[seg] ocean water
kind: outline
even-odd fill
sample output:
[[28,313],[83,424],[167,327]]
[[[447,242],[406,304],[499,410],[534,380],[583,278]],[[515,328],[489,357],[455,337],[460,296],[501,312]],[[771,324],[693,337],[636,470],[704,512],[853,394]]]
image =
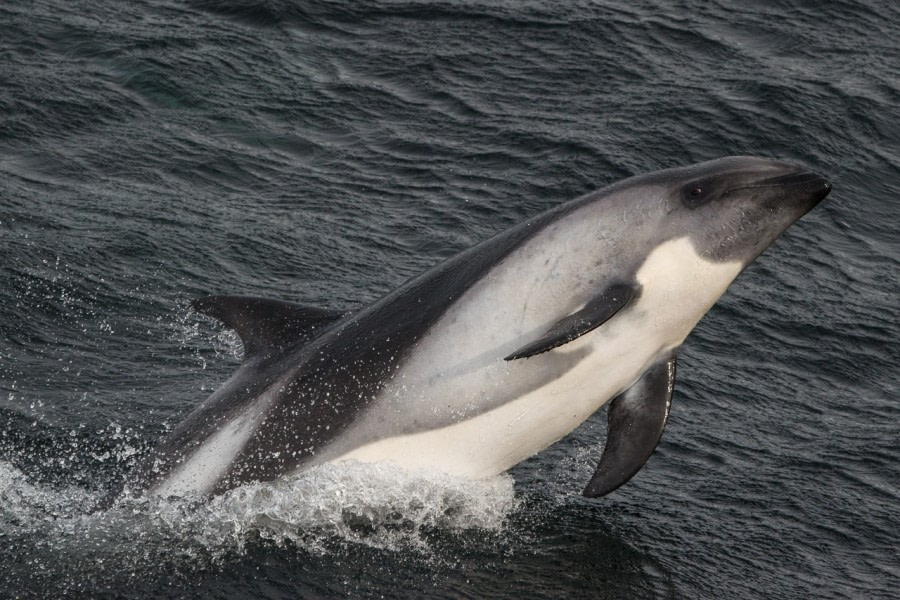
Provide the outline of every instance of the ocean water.
[[[900,261],[900,8],[890,1],[454,2],[248,0],[131,2],[38,0],[0,3],[0,598],[896,598],[900,587],[900,438],[898,265]],[[242,348],[233,333],[191,314],[187,302],[205,294],[250,294],[337,308],[365,305],[435,263],[550,207],[629,175],[735,154],[763,155],[802,163],[830,177],[835,191],[739,277],[682,348],[670,423],[656,454],[629,484],[600,501],[579,496],[603,448],[606,415],[600,412],[569,437],[503,475],[476,483],[434,474],[405,474],[387,465],[329,467],[276,483],[246,486],[207,502],[134,500],[96,514],[90,510],[165,433],[230,375]]]

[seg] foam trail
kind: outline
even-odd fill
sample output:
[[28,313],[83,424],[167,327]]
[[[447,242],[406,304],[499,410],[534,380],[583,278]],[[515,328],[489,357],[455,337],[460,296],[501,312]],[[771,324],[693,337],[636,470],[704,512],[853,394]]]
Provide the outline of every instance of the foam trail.
[[418,549],[428,554],[427,532],[436,528],[449,533],[476,530],[503,533],[508,519],[517,507],[512,478],[507,475],[475,481],[426,472],[409,473],[391,464],[344,463],[319,467],[294,477],[271,482],[245,485],[208,500],[197,497],[124,499],[105,512],[91,514],[87,511],[100,495],[78,488],[55,489],[27,482],[27,476],[9,464],[0,462],[0,536],[17,539],[38,538],[46,540],[36,552],[58,558],[92,555],[97,561],[113,561],[124,569],[140,570],[142,565],[179,562],[191,569],[246,549],[247,544],[261,539],[280,546],[289,543],[308,551],[323,553],[331,542],[363,544],[370,547],[390,549]]

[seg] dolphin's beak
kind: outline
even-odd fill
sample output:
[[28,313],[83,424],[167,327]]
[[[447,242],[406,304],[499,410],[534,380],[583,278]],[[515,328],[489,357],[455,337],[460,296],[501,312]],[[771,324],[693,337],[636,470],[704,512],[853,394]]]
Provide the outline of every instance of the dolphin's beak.
[[812,171],[802,170],[790,174],[764,179],[754,184],[743,186],[729,190],[729,193],[743,189],[780,188],[794,196],[808,198],[810,202],[810,208],[823,200],[832,191],[832,184],[823,176]]
[[753,188],[781,186],[785,187],[804,186],[821,187],[828,191],[831,189],[831,184],[820,174],[810,171],[805,170],[798,172],[766,179],[753,186],[748,186]]
[[780,187],[795,197],[807,199],[811,207],[816,205],[824,199],[831,191],[833,185],[823,176],[810,170],[765,180],[755,187]]

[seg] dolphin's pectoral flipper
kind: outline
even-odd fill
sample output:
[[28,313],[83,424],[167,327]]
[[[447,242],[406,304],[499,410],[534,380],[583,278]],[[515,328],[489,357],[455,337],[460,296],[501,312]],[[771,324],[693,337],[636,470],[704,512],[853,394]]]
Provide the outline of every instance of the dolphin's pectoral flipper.
[[235,330],[241,338],[245,351],[244,360],[310,340],[316,337],[332,323],[346,315],[348,311],[314,308],[282,301],[245,296],[210,296],[195,300],[190,304],[195,311],[216,318]]
[[638,293],[639,287],[634,284],[621,283],[612,285],[590,301],[580,310],[560,320],[539,339],[522,347],[515,352],[505,357],[507,361],[522,358],[527,358],[551,350],[574,340],[597,328],[616,314]]
[[636,474],[653,452],[661,437],[666,424],[675,380],[676,358],[674,351],[671,355],[650,367],[636,383],[613,400],[608,411],[608,434],[606,444],[598,466],[590,481],[582,493],[588,497],[599,497],[612,492]]

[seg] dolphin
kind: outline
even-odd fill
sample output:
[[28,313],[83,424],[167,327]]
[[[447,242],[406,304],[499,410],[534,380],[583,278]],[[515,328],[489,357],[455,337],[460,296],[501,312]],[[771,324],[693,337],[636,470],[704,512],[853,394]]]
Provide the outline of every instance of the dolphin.
[[325,309],[254,297],[212,296],[194,301],[193,308],[232,327],[243,341],[244,357],[233,376],[168,434],[123,483],[124,496],[214,495],[246,483],[271,480],[326,463],[390,461],[409,470],[426,469],[475,479],[498,474],[563,438],[609,401],[607,440],[595,472],[582,493],[590,498],[609,494],[634,476],[657,447],[668,417],[675,379],[677,351],[686,337],[739,273],[796,221],[829,194],[832,185],[820,175],[792,164],[758,157],[730,157],[628,178],[531,218],[431,268],[370,305],[352,311]]

